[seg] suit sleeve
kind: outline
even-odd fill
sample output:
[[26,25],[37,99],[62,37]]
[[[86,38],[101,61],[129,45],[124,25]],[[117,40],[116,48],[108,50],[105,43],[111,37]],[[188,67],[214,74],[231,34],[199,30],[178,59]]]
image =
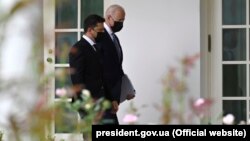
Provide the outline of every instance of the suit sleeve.
[[84,88],[84,84],[85,80],[84,80],[85,62],[85,55],[83,55],[81,51],[77,48],[79,47],[72,47],[69,54],[70,73],[71,79],[73,86],[73,88],[77,97],[79,97],[83,88]]
[[113,100],[118,101],[119,104],[120,100],[121,88],[122,83],[122,79],[119,79],[116,83],[112,89],[112,93],[111,91],[112,96],[111,96]]
[[105,91],[106,98],[112,101],[116,100],[117,101],[119,102],[120,100],[121,86],[121,79],[124,73],[123,72],[122,67],[122,63],[117,57],[117,52],[114,44],[107,31],[105,31],[105,35],[99,44],[101,49],[101,55],[103,67],[103,75]]
[[107,80],[103,80],[106,82],[104,82],[105,90],[105,94],[108,100],[109,99],[111,101],[116,101],[120,102],[120,97],[121,89],[122,79],[120,79],[116,81]]

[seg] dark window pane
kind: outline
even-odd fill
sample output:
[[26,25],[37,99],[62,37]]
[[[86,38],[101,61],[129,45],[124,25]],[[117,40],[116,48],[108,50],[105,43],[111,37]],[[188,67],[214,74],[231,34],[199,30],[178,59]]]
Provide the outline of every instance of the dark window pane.
[[244,121],[246,121],[246,101],[244,100],[223,100],[223,115],[225,116],[227,114],[233,114],[235,118],[235,124],[239,124],[239,122],[243,120]]
[[241,61],[246,60],[246,30],[244,29],[223,29],[223,61]]
[[223,95],[224,97],[231,96],[246,96],[246,65],[223,65]]
[[56,98],[60,97],[57,95],[62,95],[63,93],[67,94],[70,98],[70,95],[72,95],[71,91],[72,85],[71,81],[69,68],[55,68],[55,75],[56,73],[55,78],[55,96]]
[[242,25],[246,24],[246,0],[223,0],[223,25]]
[[68,60],[68,56],[69,50],[73,44],[77,41],[77,33],[56,33],[56,53],[55,60],[56,64],[65,64],[69,62]]
[[84,19],[90,14],[97,14],[101,16],[103,16],[103,9],[104,11],[103,6],[104,8],[103,0],[82,0],[81,3],[81,15],[82,29],[84,25],[83,24]]
[[55,17],[55,24],[56,28],[76,28],[77,26],[77,0],[56,0]]

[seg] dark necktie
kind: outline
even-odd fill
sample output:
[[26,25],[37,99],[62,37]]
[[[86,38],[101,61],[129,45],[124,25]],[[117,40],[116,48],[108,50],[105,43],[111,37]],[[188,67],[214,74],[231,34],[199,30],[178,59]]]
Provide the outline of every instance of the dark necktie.
[[97,45],[95,44],[93,44],[93,47],[95,51],[99,50],[97,49]]
[[114,45],[115,45],[118,56],[120,62],[121,60],[121,48],[116,35],[113,33],[112,33]]

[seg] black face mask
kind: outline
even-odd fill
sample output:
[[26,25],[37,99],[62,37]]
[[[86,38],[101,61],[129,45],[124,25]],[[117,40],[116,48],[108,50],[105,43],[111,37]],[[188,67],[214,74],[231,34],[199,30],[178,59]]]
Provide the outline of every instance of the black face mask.
[[104,33],[105,32],[97,32],[97,37],[95,39],[96,42],[100,42],[103,37]]
[[111,28],[113,32],[119,32],[123,27],[123,22],[114,21],[114,24]]

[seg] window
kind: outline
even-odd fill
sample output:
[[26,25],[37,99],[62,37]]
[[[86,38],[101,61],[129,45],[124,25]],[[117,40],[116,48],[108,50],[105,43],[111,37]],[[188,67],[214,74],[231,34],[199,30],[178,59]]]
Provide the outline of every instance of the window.
[[[86,16],[90,14],[97,14],[103,17],[103,10],[104,4],[103,0],[54,0],[56,1],[44,0],[44,29],[45,47],[44,51],[46,72],[55,72],[55,77],[49,81],[48,87],[50,88],[49,93],[51,96],[51,102],[56,102],[58,98],[55,94],[57,89],[67,89],[72,86],[69,73],[69,66],[68,55],[70,47],[81,38],[83,31],[83,22]],[[67,119],[67,115],[65,115],[65,118],[61,121],[67,123],[69,128],[60,129],[56,126],[58,122],[56,117],[53,129],[54,133],[58,134],[63,133],[72,133],[71,128],[74,128],[75,120],[71,120]],[[69,110],[69,114],[76,114],[78,117],[77,113],[72,113]]]
[[214,104],[212,110],[211,118],[213,123],[222,123],[222,120],[218,120],[218,117],[223,116],[229,113],[235,115],[235,124],[236,124],[243,120],[245,121],[249,119],[249,105],[250,93],[249,89],[250,83],[250,74],[249,70],[250,64],[250,56],[249,51],[250,47],[249,42],[250,38],[249,33],[250,25],[249,19],[250,7],[249,0],[207,0],[206,2],[202,2],[207,4],[210,10],[207,14],[209,24],[207,26],[206,37],[211,35],[211,42],[208,41],[208,44],[211,44],[211,49],[212,50],[208,49],[207,58],[209,58],[206,63],[207,65],[206,67],[210,70],[208,82],[208,96],[214,100]]

